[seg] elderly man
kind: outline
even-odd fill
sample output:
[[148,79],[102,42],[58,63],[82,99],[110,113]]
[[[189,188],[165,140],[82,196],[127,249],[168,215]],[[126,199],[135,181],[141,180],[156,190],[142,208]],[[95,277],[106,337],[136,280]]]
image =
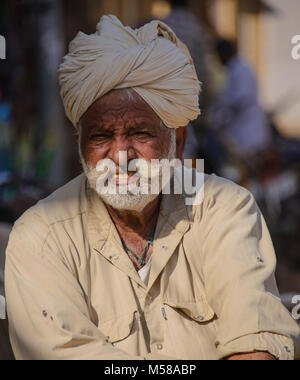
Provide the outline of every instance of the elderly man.
[[[97,32],[92,35],[79,34],[70,45],[70,51],[59,70],[61,92],[67,115],[78,129],[80,154],[85,173],[25,213],[14,227],[7,250],[6,273],[6,288],[11,342],[17,359],[126,359],[130,360],[171,359],[294,359],[298,354],[299,328],[280,301],[274,277],[275,257],[271,241],[262,216],[251,194],[238,186],[217,177],[205,177],[204,198],[199,205],[187,205],[185,195],[174,194],[124,192],[119,191],[138,179],[123,167],[137,158],[145,161],[181,158],[186,137],[186,125],[199,114],[198,104],[199,84],[191,58],[186,48],[165,24],[155,21],[137,30],[126,28],[114,16],[104,16],[97,27]],[[116,164],[106,181],[99,182],[101,164],[105,159]],[[118,190],[114,193],[102,191],[107,182]]]

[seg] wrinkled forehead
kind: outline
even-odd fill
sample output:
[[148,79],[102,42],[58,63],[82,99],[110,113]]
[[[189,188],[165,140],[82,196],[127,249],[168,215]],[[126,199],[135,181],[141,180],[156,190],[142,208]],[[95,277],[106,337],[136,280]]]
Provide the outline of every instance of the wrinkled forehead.
[[123,88],[125,89],[112,90],[110,91],[95,102],[93,104],[90,108],[96,105],[104,109],[107,108],[108,110],[120,107],[125,102],[129,104],[138,104],[143,105],[147,108],[148,107],[151,109],[141,96],[131,88]]
[[166,128],[159,117],[143,98],[132,89],[120,89],[116,90],[113,90],[94,102],[90,108],[86,112],[80,120],[81,129],[92,125],[111,124],[121,119],[126,119],[127,123],[133,122],[140,123],[149,123],[162,126]]

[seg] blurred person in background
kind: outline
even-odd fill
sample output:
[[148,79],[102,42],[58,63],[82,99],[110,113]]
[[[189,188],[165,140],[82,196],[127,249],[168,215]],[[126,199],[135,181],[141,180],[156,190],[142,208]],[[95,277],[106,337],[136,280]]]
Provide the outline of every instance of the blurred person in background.
[[[8,99],[7,92],[8,85],[4,79],[0,78],[0,186],[5,183],[11,174],[12,170],[12,134],[13,134],[11,122],[12,120],[12,112],[11,105]],[[1,197],[0,202],[1,204]]]
[[193,59],[196,71],[199,79],[202,83],[203,93],[200,97],[200,107],[202,111],[206,109],[206,105],[209,104],[209,96],[210,90],[209,86],[210,82],[210,73],[208,65],[209,35],[199,19],[189,10],[190,0],[170,0],[172,11],[166,18],[162,20],[165,23],[173,30],[181,41],[186,44]]
[[[170,0],[172,11],[163,21],[174,30],[180,40],[184,42],[188,47],[194,62],[197,74],[199,79],[202,84],[203,91],[199,98],[199,102],[202,115],[205,115],[208,108],[211,102],[211,74],[209,69],[208,58],[210,47],[210,38],[206,29],[199,19],[189,10],[190,0]],[[188,128],[188,135],[184,155],[185,158],[198,158],[201,147],[200,137],[198,133],[198,129],[201,129],[203,120],[200,116],[196,124],[194,123],[194,127],[190,124]]]
[[216,51],[221,64],[225,67],[227,74],[226,84],[218,99],[212,107],[210,111],[210,120],[211,124],[220,135],[226,136],[227,144],[239,157],[246,160],[268,149],[272,142],[272,137],[271,130],[264,113],[259,103],[257,84],[254,72],[246,61],[239,56],[236,46],[233,42],[221,39],[216,44]]

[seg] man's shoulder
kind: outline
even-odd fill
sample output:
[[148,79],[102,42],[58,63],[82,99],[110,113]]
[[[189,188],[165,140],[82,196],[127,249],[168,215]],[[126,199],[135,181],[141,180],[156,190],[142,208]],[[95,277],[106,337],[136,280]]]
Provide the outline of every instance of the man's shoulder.
[[246,197],[252,197],[252,194],[245,188],[227,179],[214,175],[210,175],[204,174],[204,199],[207,203],[212,201],[222,203],[230,201],[233,202],[236,200]]
[[52,232],[63,223],[64,225],[64,230],[68,230],[69,227],[74,228],[75,222],[79,218],[84,214],[86,206],[86,190],[85,192],[86,183],[85,176],[81,175],[54,192],[48,197],[42,200],[25,212],[15,223],[10,235],[6,253],[6,258],[18,257],[24,259],[33,259],[35,255],[42,256],[43,250],[51,240]]
[[34,223],[35,220],[48,227],[55,223],[74,218],[79,215],[85,212],[86,204],[86,194],[85,190],[86,180],[84,175],[82,174],[55,191],[46,198],[40,201],[34,206],[29,209],[19,218],[15,224],[15,226]]
[[258,206],[252,193],[245,188],[227,179],[213,175],[203,175],[203,184],[196,199],[202,201],[185,206],[191,223],[197,225],[203,223],[205,224],[209,221],[215,221],[216,225],[222,221],[226,222],[228,216],[240,213],[242,209],[248,210],[250,209],[254,212],[259,212]]
[[244,203],[251,202],[255,202],[253,195],[245,188],[227,179],[214,175],[204,174],[202,185],[199,190],[196,198],[197,202],[187,206],[188,211],[193,220],[200,220],[209,212],[213,210],[216,216],[218,211],[222,212],[226,209],[235,208]]

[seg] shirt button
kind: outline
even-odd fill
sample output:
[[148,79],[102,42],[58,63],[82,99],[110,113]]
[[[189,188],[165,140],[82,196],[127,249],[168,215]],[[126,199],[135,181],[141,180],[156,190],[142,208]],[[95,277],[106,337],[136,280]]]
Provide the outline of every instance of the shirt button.
[[157,344],[156,346],[157,350],[162,350],[163,349],[163,345],[161,344]]
[[291,353],[291,351],[289,347],[287,346],[284,347],[286,352],[289,353]]
[[115,255],[111,256],[110,255],[109,259],[112,260],[116,261],[119,260],[119,256]]
[[165,251],[169,250],[168,249],[168,246],[166,245],[162,245],[162,249]]

